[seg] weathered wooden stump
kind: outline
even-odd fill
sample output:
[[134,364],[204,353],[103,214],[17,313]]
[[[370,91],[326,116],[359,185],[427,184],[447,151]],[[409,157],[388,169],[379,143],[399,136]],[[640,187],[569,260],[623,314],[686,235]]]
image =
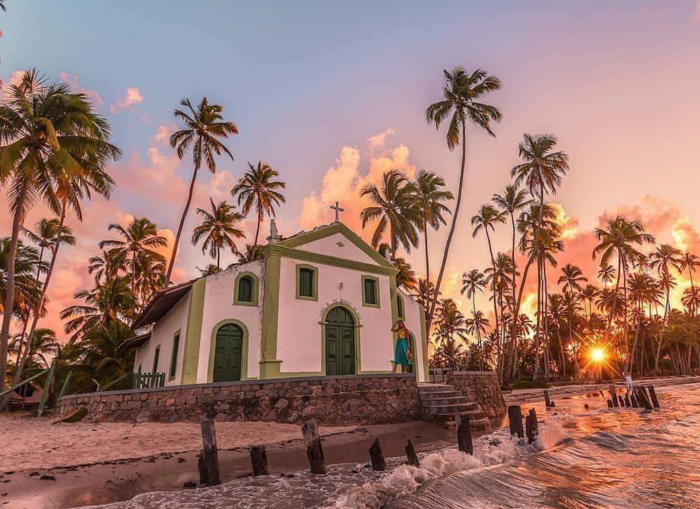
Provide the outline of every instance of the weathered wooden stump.
[[459,414],[455,414],[455,419],[457,430],[458,448],[459,450],[468,454],[473,455],[473,443],[471,433],[470,419],[467,415],[463,416]]
[[619,407],[625,407],[625,403],[623,397],[620,395],[618,395],[618,401]]
[[312,473],[321,475],[326,473],[325,462],[321,444],[321,440],[316,422],[314,419],[307,421],[302,425],[302,431],[304,443],[306,447],[307,456],[310,466],[310,470]]
[[549,409],[550,408],[553,406],[552,402],[550,398],[550,395],[548,390],[544,390],[544,396],[546,407],[547,408]]
[[614,407],[613,403],[611,399],[607,399],[607,404],[608,408],[612,408]]
[[407,459],[407,464],[416,467],[420,467],[420,462],[414,447],[410,439],[409,439],[405,448]]
[[264,445],[255,446],[251,449],[250,453],[254,476],[269,475],[268,468],[268,462],[266,453],[266,449]]
[[217,448],[215,422],[209,417],[204,417],[201,421],[201,427],[203,444],[198,463],[200,478],[200,484],[208,486],[212,486],[221,484],[219,468],[218,450]]
[[619,404],[615,386],[611,384],[609,387],[609,392],[611,396],[613,407],[619,407]]
[[631,401],[629,395],[630,394],[626,394],[624,399],[624,403],[625,407],[631,407]]
[[370,458],[373,471],[382,471],[386,470],[386,464],[379,441],[376,437],[369,450]]
[[508,407],[509,428],[511,436],[516,435],[520,438],[524,437],[523,425],[522,418],[521,407],[517,405],[513,405]]
[[534,408],[529,410],[529,412],[526,418],[526,432],[528,439],[528,443],[531,444],[536,440],[539,432],[537,414],[536,416],[536,411]]
[[647,387],[649,394],[651,397],[651,401],[655,409],[659,409],[660,408],[660,404],[656,394],[655,389],[652,385],[648,385]]
[[634,391],[633,390],[630,394],[630,399],[632,408],[638,408],[639,406],[638,400],[637,399],[634,393]]
[[643,387],[639,386],[634,387],[635,394],[641,407],[645,408],[645,411],[650,411],[654,409]]

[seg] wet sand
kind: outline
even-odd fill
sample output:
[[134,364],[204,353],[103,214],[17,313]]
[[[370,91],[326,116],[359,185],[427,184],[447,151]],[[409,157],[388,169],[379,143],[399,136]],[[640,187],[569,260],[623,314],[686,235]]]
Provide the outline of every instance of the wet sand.
[[[197,463],[197,449],[187,452],[166,452],[141,458],[119,459],[78,466],[10,470],[0,467],[0,507],[10,509],[59,509],[127,500],[140,493],[183,489],[185,482],[198,482]],[[455,431],[419,421],[404,424],[365,426],[328,434],[322,439],[327,464],[348,463],[364,463],[368,461],[367,451],[375,437],[380,437],[385,457],[402,456],[407,439],[411,439],[419,452],[454,443]],[[271,475],[289,474],[309,468],[299,428],[299,438],[266,445]],[[220,448],[219,455],[223,482],[250,475],[249,445],[226,449]],[[262,435],[254,443],[269,443],[269,437]]]

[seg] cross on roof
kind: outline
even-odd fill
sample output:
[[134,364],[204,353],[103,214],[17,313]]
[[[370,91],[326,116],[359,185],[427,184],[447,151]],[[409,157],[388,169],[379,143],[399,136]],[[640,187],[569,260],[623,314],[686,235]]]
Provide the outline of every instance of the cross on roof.
[[337,201],[336,200],[335,205],[332,205],[329,207],[335,211],[335,223],[339,223],[340,222],[339,218],[339,214],[340,212],[344,212],[344,209],[339,206],[339,202]]

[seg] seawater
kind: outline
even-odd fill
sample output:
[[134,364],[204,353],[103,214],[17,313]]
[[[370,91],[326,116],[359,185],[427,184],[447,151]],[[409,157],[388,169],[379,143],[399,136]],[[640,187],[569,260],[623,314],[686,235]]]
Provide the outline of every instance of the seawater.
[[[216,509],[220,508],[273,509],[370,509],[571,508],[700,508],[700,384],[657,389],[663,408],[659,411],[644,413],[637,409],[606,409],[603,398],[582,398],[557,402],[558,408],[544,416],[540,405],[540,435],[533,445],[524,445],[508,436],[507,430],[499,430],[475,440],[475,456],[466,455],[451,447],[421,454],[421,467],[402,465],[403,458],[388,459],[389,471],[378,474],[361,465],[333,465],[325,477],[302,472],[289,476],[270,476],[235,480],[213,488],[173,492],[159,492],[140,495],[129,501],[102,506],[114,509]],[[583,409],[587,402],[592,410]]]

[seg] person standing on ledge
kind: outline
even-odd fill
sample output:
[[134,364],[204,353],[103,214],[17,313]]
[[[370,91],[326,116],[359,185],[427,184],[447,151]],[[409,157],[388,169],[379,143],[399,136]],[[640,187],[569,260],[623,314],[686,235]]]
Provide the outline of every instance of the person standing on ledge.
[[632,378],[631,373],[625,371],[622,373],[625,380],[627,392],[628,396],[633,389],[633,382]]
[[396,373],[397,367],[400,366],[402,373],[407,373],[412,359],[412,354],[409,343],[409,333],[405,326],[404,322],[402,320],[398,320],[394,325],[391,330],[396,333],[398,338],[395,347],[395,359],[392,373]]

